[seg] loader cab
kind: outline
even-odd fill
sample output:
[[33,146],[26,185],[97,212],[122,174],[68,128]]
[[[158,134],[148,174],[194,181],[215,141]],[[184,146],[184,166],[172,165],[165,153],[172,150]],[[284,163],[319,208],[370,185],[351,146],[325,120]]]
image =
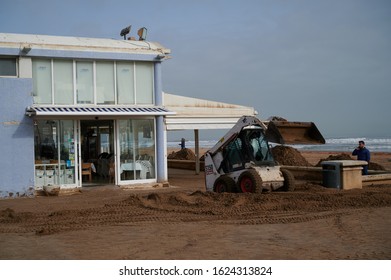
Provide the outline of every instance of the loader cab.
[[246,147],[247,151],[247,157],[258,166],[271,165],[275,165],[274,159],[271,152],[269,144],[262,129],[256,126],[250,126],[252,127],[247,127],[242,130],[240,134]]
[[274,166],[275,164],[269,145],[262,128],[257,126],[248,126],[241,130],[237,137],[226,146],[223,151],[223,155],[222,168],[225,173],[241,170],[246,168],[246,164],[251,162],[259,166]]

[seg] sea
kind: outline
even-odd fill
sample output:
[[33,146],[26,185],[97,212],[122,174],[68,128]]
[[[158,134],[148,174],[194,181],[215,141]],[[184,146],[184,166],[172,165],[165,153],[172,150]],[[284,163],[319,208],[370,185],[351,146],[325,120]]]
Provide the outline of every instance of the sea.
[[[391,153],[391,138],[326,138],[326,143],[319,145],[288,145],[299,150],[316,151],[329,151],[348,152],[352,152],[358,145],[358,141],[362,140],[366,142],[366,147],[372,152],[386,152]],[[199,144],[201,149],[202,148],[208,149],[213,147],[217,142],[216,140],[200,140]],[[180,148],[180,141],[168,141],[167,146],[170,148]],[[191,140],[186,140],[185,144],[187,148],[195,148],[195,142]]]

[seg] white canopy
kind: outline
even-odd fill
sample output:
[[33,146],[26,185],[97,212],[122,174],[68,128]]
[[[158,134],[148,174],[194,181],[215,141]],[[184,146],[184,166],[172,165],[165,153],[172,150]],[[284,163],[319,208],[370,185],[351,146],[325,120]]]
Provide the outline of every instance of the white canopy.
[[176,113],[175,115],[167,115],[165,119],[166,121],[167,130],[186,130],[193,129],[191,130],[206,129],[230,129],[235,125],[239,118],[244,115],[255,116],[257,113],[254,108],[243,106],[219,102],[206,100],[164,93],[164,104],[165,108]]

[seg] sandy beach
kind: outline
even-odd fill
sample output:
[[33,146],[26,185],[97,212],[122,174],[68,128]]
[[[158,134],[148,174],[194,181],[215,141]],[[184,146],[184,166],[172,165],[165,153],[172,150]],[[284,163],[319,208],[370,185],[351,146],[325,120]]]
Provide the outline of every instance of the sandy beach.
[[[203,173],[196,175],[190,170],[169,169],[170,187],[130,190],[110,186],[83,188],[81,192],[71,195],[0,200],[0,259],[289,259],[391,259],[391,185],[374,185],[348,191],[327,189],[318,184],[303,182],[297,183],[295,192],[277,192],[258,194],[218,194],[205,192]],[[391,153],[373,153],[372,160],[391,170]],[[310,164],[315,164],[322,158],[326,158],[331,152],[301,152]]]

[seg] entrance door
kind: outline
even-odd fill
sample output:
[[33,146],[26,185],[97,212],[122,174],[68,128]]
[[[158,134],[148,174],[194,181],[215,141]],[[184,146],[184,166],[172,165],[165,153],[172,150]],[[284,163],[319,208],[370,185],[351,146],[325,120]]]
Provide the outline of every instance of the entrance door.
[[91,186],[111,184],[115,184],[114,165],[115,161],[114,152],[114,120],[80,120],[81,154],[81,173],[83,186]]

